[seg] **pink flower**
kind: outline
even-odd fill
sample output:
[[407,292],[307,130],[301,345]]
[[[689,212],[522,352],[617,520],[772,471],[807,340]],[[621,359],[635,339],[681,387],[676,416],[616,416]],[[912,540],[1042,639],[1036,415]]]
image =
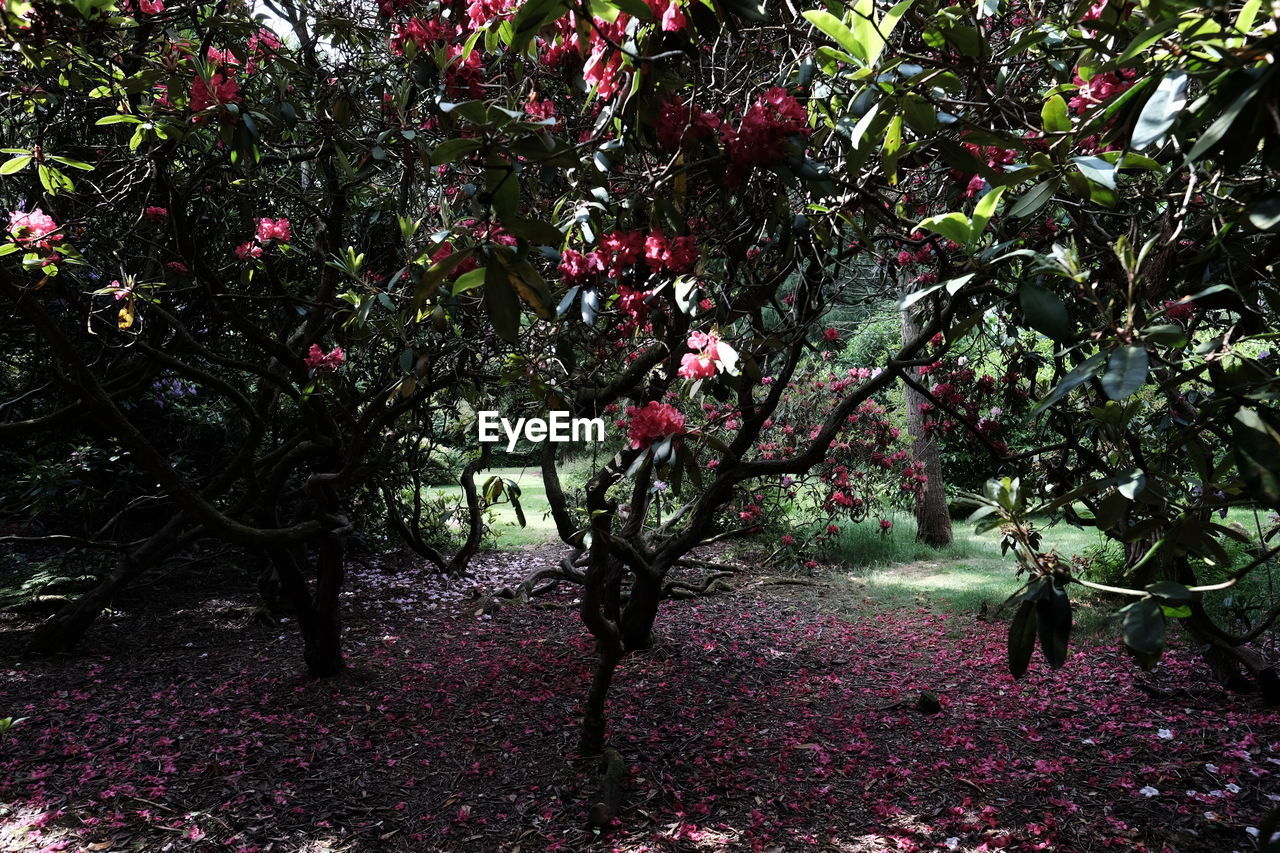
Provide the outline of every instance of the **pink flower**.
[[212,74],[208,83],[199,75],[193,80],[190,101],[190,109],[194,112],[201,112],[213,106],[240,101],[239,91],[237,82],[228,75],[220,71]]
[[9,232],[15,242],[27,248],[52,249],[51,244],[64,240],[64,235],[57,233],[58,227],[52,218],[37,208],[29,213],[14,211],[10,213]]
[[893,524],[892,520],[884,519],[880,519],[879,525],[881,530],[886,532],[892,528]]
[[257,222],[256,236],[259,243],[265,244],[273,240],[278,240],[282,242],[288,242],[291,238],[291,227],[290,222],[286,217],[275,220],[268,218],[259,218]]
[[234,251],[237,257],[241,259],[250,258],[258,258],[262,256],[264,249],[251,240],[236,247]]
[[687,22],[681,8],[675,0],[646,0],[655,18],[659,19],[663,31],[674,32],[684,29]]
[[124,286],[119,280],[113,280],[110,284],[111,291],[116,301],[132,296],[133,292],[132,288]]
[[583,78],[586,83],[595,87],[601,98],[609,99],[617,92],[627,76],[620,73],[622,61],[622,54],[611,47],[602,45],[596,48],[583,68]]
[[828,327],[823,332],[823,337],[826,341],[833,342],[839,339],[839,331],[832,327]]
[[716,361],[708,357],[706,353],[688,353],[683,356],[678,375],[682,377],[695,380],[714,376],[717,372]]
[[560,258],[559,270],[566,284],[579,284],[604,272],[604,265],[597,252],[590,252],[585,254],[567,248]]
[[190,270],[183,262],[177,261],[165,263],[166,268],[172,273],[176,275],[186,276],[190,275]]
[[651,401],[641,408],[628,406],[625,412],[630,419],[628,433],[631,449],[642,449],[665,437],[685,434],[685,416],[674,407],[668,404]]
[[727,153],[732,165],[726,177],[730,184],[737,183],[752,166],[772,163],[784,159],[788,153],[790,137],[798,135],[807,137],[813,131],[808,125],[807,109],[782,88],[774,86],[768,90],[747,110],[737,128],[726,125],[722,133]]
[[144,215],[148,220],[156,222],[164,221],[168,217],[168,212],[166,208],[157,206],[147,206],[144,211]]
[[696,331],[690,334],[687,344],[694,352],[683,356],[681,366],[678,372],[679,376],[695,380],[714,376],[721,367],[721,340],[715,332],[707,333]]
[[336,371],[345,361],[345,354],[341,347],[335,346],[330,352],[326,353],[316,344],[312,344],[304,361],[308,368],[314,371],[324,370],[329,371]]

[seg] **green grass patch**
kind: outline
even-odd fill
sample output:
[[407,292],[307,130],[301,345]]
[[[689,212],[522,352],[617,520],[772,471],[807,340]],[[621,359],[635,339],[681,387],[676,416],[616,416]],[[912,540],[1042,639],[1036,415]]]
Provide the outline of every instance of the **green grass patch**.
[[[501,503],[491,508],[489,517],[491,538],[485,545],[502,551],[517,551],[558,541],[558,535],[552,519],[540,470],[535,467],[521,468],[498,468],[481,472],[476,475],[477,488],[482,488],[485,481],[494,475],[515,481],[521,490],[520,502],[526,518],[526,526],[521,528],[512,505]],[[463,492],[459,485],[432,487],[431,492],[440,492],[448,497],[460,499]]]
[[[1017,577],[1017,565],[1012,555],[1001,555],[998,532],[976,535],[971,524],[961,521],[953,522],[954,543],[938,550],[915,541],[916,527],[912,517],[896,519],[892,530],[883,536],[874,523],[846,526],[833,548],[832,557],[847,568],[847,574],[839,582],[871,599],[871,606],[880,609],[926,606],[953,613],[977,614],[985,603],[991,615],[1024,582]],[[1098,544],[1102,540],[1096,531],[1078,529],[1062,523],[1050,526],[1042,520],[1043,546],[1068,557]],[[1092,635],[1105,630],[1106,611],[1093,596],[1074,588],[1077,630]]]

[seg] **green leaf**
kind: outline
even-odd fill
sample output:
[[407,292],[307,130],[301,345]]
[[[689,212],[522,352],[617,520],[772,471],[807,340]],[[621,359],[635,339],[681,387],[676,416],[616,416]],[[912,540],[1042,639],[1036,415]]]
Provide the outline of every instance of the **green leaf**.
[[1184,165],[1188,165],[1216,146],[1224,138],[1243,110],[1269,80],[1270,75],[1264,75],[1239,96],[1201,136],[1187,155]]
[[1071,333],[1071,324],[1065,305],[1054,293],[1036,283],[1027,283],[1022,286],[1019,292],[1019,299],[1027,325],[1055,341],[1062,342],[1067,340]]
[[1172,72],[1161,80],[1140,114],[1131,138],[1131,147],[1139,151],[1166,135],[1187,103],[1188,74],[1180,69]]
[[1007,187],[1001,186],[993,189],[985,194],[977,204],[969,227],[970,237],[970,250],[974,247],[983,234],[999,203]]
[[91,164],[72,158],[56,155],[48,155],[48,159],[69,167],[84,171],[91,171],[95,168]]
[[1164,649],[1166,631],[1166,619],[1158,602],[1152,598],[1146,598],[1122,608],[1121,633],[1125,644],[1143,668],[1149,670],[1157,663]]
[[482,147],[482,143],[476,139],[458,138],[452,138],[432,148],[431,164],[437,166],[456,161],[469,154],[479,151]]
[[1008,211],[1009,216],[1015,218],[1022,218],[1034,214],[1048,203],[1054,195],[1060,183],[1057,179],[1049,179],[1034,186],[1015,203]]
[[460,275],[454,282],[450,291],[453,296],[457,296],[480,287],[485,284],[485,268],[476,268]]
[[1060,133],[1071,132],[1072,124],[1067,104],[1064,98],[1059,94],[1054,94],[1044,104],[1041,111],[1043,129],[1047,133]]
[[1095,376],[1103,366],[1105,358],[1105,353],[1095,353],[1075,368],[1041,401],[1029,412],[1029,417],[1034,417],[1047,409],[1075,388],[1087,382]]
[[0,165],[0,175],[9,175],[17,172],[25,168],[33,159],[31,155],[20,155],[14,157]]
[[538,219],[516,216],[511,216],[504,219],[502,223],[504,229],[518,237],[535,244],[548,245],[556,249],[564,243],[564,234],[553,225]]
[[877,61],[885,46],[887,40],[894,30],[901,19],[913,4],[915,0],[903,0],[891,8],[884,16],[877,25],[872,28],[874,34],[868,48],[868,63],[873,64]]
[[1159,324],[1150,326],[1142,330],[1141,335],[1144,340],[1163,345],[1179,347],[1186,345],[1188,341],[1185,330],[1181,326],[1174,324]]
[[919,227],[936,233],[962,246],[969,244],[970,234],[970,219],[962,213],[952,212],[939,217],[930,217],[919,223]]
[[1091,156],[1077,156],[1072,158],[1080,171],[1086,178],[1108,189],[1113,190],[1117,189],[1116,178],[1116,166],[1099,157]]
[[566,10],[561,0],[528,0],[518,10],[513,20],[513,34],[510,46],[512,51],[520,52],[526,49],[538,31],[547,24],[563,15]]
[[1146,476],[1144,472],[1136,467],[1123,472],[1115,478],[1117,493],[1130,500],[1134,500],[1144,489],[1146,485]]
[[1101,381],[1104,391],[1111,400],[1124,400],[1144,384],[1149,370],[1149,359],[1145,347],[1129,345],[1120,347],[1112,353]]
[[95,126],[106,126],[116,124],[125,123],[140,124],[144,120],[134,115],[110,115],[100,119],[95,122]]
[[803,17],[810,22],[813,26],[833,40],[846,51],[865,63],[869,62],[867,47],[855,36],[854,32],[839,19],[825,11],[817,10],[803,12]]
[[1280,231],[1280,193],[1270,193],[1252,201],[1246,208],[1246,218],[1251,225],[1261,231]]
[[1162,603],[1175,606],[1188,603],[1195,599],[1196,595],[1188,588],[1182,584],[1167,580],[1163,580],[1151,584],[1145,587],[1146,591],[1156,598],[1160,599]]
[[1050,579],[1045,588],[1045,594],[1035,602],[1037,630],[1043,655],[1051,668],[1058,669],[1064,665],[1067,657],[1072,621],[1072,609],[1066,589],[1058,586],[1056,580]]
[[510,343],[516,343],[519,339],[520,316],[519,299],[501,266],[497,263],[491,263],[486,269],[484,295],[486,309],[500,337]]
[[1265,418],[1258,410],[1242,408],[1235,415],[1232,426],[1232,448],[1238,472],[1249,494],[1274,509],[1280,509],[1280,432],[1270,418]]
[[1021,604],[1010,624],[1008,639],[1009,666],[1011,674],[1016,678],[1021,678],[1028,670],[1031,657],[1035,646],[1037,622],[1037,603],[1026,599]]

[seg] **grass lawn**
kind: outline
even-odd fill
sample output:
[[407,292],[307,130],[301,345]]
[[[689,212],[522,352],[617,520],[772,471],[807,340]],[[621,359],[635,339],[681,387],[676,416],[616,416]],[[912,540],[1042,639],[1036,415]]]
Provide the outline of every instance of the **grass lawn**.
[[[848,574],[837,578],[837,582],[861,593],[877,606],[890,609],[923,605],[954,613],[976,613],[985,602],[991,610],[1004,602],[1023,582],[1016,576],[1017,566],[1012,554],[1001,556],[998,531],[976,536],[973,524],[960,519],[953,522],[954,543],[940,550],[915,541],[915,522],[910,516],[898,516],[891,533],[882,536],[874,522],[860,525],[846,525],[832,557],[848,567]],[[1078,529],[1062,523],[1050,526],[1042,519],[1043,547],[1057,549],[1062,555],[1072,555],[1097,545],[1103,540],[1095,531]],[[1077,602],[1077,627],[1089,631],[1101,629],[1102,617],[1087,596]]]
[[[477,487],[481,489],[490,476],[498,476],[515,481],[521,490],[520,502],[526,518],[526,526],[522,528],[510,504],[502,503],[493,508],[491,519],[492,538],[485,546],[504,551],[518,551],[528,547],[546,544],[559,540],[550,513],[540,469],[532,466],[523,468],[497,468],[480,472],[476,477]],[[461,497],[460,485],[432,487],[432,491],[455,497]]]

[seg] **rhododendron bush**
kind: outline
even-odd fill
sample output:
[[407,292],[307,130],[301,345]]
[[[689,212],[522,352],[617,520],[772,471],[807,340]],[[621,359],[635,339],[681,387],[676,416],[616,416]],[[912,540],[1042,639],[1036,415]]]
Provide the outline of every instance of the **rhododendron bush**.
[[[1028,581],[1017,594],[1009,661],[1020,676],[1037,644],[1054,667],[1067,658],[1075,584],[1089,582],[1028,520],[1032,508],[1102,532],[1126,548],[1122,637],[1143,666],[1157,661],[1172,622],[1185,625],[1225,681],[1250,683],[1280,701],[1269,632],[1275,607],[1236,634],[1214,623],[1202,603],[1276,556],[1268,530],[1255,532],[1251,562],[1233,566],[1222,541],[1249,536],[1213,520],[1226,507],[1280,508],[1280,422],[1273,410],[1277,373],[1267,345],[1279,299],[1274,272],[1280,212],[1274,16],[1258,3],[1192,4],[851,3],[801,10],[789,4],[511,0],[272,3],[274,24],[239,4],[91,2],[5,4],[5,150],[1,290],[16,319],[0,331],[16,361],[5,375],[2,433],[33,458],[61,458],[85,439],[118,445],[119,482],[79,540],[103,540],[120,558],[98,587],[57,614],[36,638],[45,650],[67,648],[124,583],[193,542],[218,537],[256,554],[298,614],[313,675],[338,671],[347,544],[391,525],[438,566],[461,571],[478,535],[474,520],[460,561],[428,548],[440,516],[420,512],[418,471],[423,442],[465,435],[477,410],[502,402],[508,414],[613,418],[616,448],[581,482],[562,483],[562,446],[544,443],[541,468],[564,561],[530,579],[574,583],[597,654],[579,746],[596,753],[606,744],[605,700],[620,660],[650,645],[662,602],[712,588],[671,579],[698,546],[794,516],[767,546],[800,549],[857,522],[891,531],[887,508],[947,497],[924,446],[961,447],[1007,479],[976,499],[1007,538]],[[840,311],[889,300],[902,318],[902,342],[879,363],[835,368]],[[187,382],[183,405],[159,406],[154,391]],[[462,479],[473,521],[479,506],[470,458]],[[907,432],[888,403],[903,388]],[[1218,576],[1198,578],[1192,558],[1216,564]]]

